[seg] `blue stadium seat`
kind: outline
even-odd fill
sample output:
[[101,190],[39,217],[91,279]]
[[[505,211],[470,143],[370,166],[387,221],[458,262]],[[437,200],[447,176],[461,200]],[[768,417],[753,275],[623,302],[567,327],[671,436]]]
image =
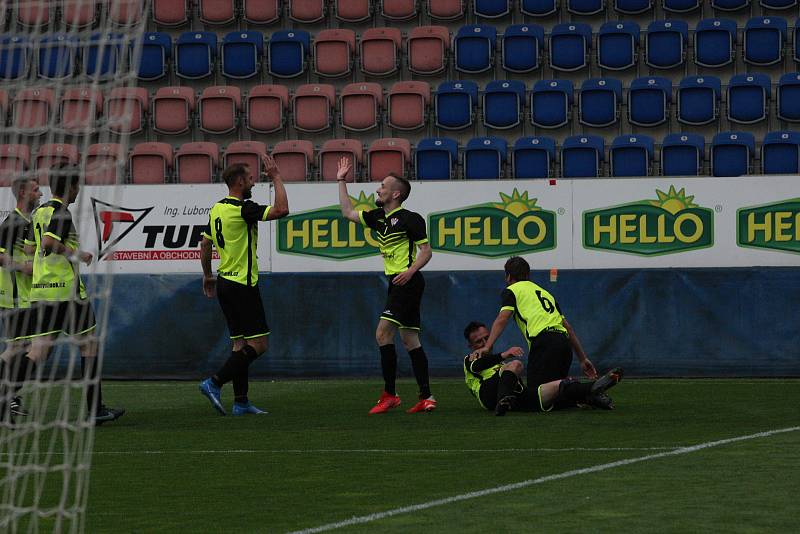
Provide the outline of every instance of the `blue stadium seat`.
[[701,67],[715,68],[722,67],[731,63],[735,57],[736,33],[736,23],[732,20],[715,18],[717,19],[704,19],[699,21],[695,29],[694,46],[695,63]]
[[703,137],[697,134],[685,133],[668,134],[662,141],[661,160],[662,176],[697,176],[701,174],[705,157],[705,142]]
[[800,133],[787,131],[785,132],[769,132],[764,138],[762,145],[762,153],[761,157],[762,167],[763,174],[789,174],[794,175],[800,173]]
[[199,79],[209,76],[213,73],[217,50],[217,37],[215,32],[190,31],[180,34],[175,43],[175,72],[178,77],[189,79]]
[[640,35],[640,28],[638,24],[631,22],[612,21],[604,23],[600,28],[597,39],[597,63],[600,68],[611,70],[623,70],[635,66],[637,60]]
[[31,54],[30,43],[27,37],[15,35],[2,35],[0,38],[0,79],[11,80],[27,76],[30,66],[30,58]]
[[37,42],[36,46],[38,50],[38,76],[47,79],[63,79],[73,76],[78,63],[78,49],[79,41],[75,35],[64,33],[44,34]]
[[648,66],[661,69],[670,69],[682,65],[685,60],[688,37],[688,26],[686,22],[681,20],[653,21],[649,24],[645,38],[646,62]]
[[272,34],[268,44],[269,66],[269,74],[276,77],[285,78],[292,78],[305,72],[310,48],[310,34],[302,30],[282,30]]
[[520,10],[522,14],[534,17],[546,17],[552,15],[558,10],[559,4],[558,0],[520,0]]
[[435,120],[436,127],[452,130],[457,130],[472,126],[474,119],[478,101],[478,88],[477,83],[467,80],[442,82],[439,86],[434,96]]
[[496,27],[485,25],[468,25],[460,28],[454,38],[455,67],[457,71],[470,74],[485,72],[493,67],[497,32]]
[[760,0],[760,5],[767,9],[780,10],[793,8],[798,4],[797,0]]
[[578,23],[562,23],[554,26],[550,35],[549,52],[550,65],[552,69],[563,71],[575,71],[587,66],[591,52],[592,42],[592,28],[588,24]]
[[653,5],[652,0],[614,0],[614,10],[625,15],[631,15],[644,13],[652,9]]
[[742,74],[734,76],[729,80],[727,93],[728,111],[727,116],[729,121],[744,124],[752,124],[766,119],[768,115],[768,106],[771,95],[771,81],[767,75],[758,73],[752,74]]
[[584,177],[599,177],[602,172],[602,163],[605,159],[604,152],[604,141],[602,137],[591,135],[578,135],[567,137],[564,141],[561,148],[561,166],[563,178]]
[[747,21],[743,34],[743,58],[745,63],[760,66],[766,66],[778,63],[783,60],[783,50],[787,33],[787,21],[781,17],[755,17]]
[[661,77],[641,77],[633,80],[629,86],[628,95],[628,119],[630,123],[638,126],[651,127],[659,125],[669,120],[669,110],[672,100],[672,85],[669,79]]
[[567,10],[571,13],[582,16],[588,16],[595,15],[601,12],[605,9],[605,0],[567,0]]
[[711,7],[716,10],[725,11],[737,11],[749,6],[751,0],[711,0]]
[[509,0],[474,0],[474,12],[477,17],[494,19],[505,16],[510,12],[510,4]]
[[415,172],[417,180],[446,180],[454,177],[458,161],[458,143],[453,139],[437,137],[435,138],[425,138],[420,140],[415,149],[414,159],[415,163]]
[[508,72],[525,73],[538,69],[540,66],[541,52],[544,48],[544,31],[542,27],[534,24],[509,25],[505,30],[501,44],[501,67]]
[[530,105],[531,123],[535,126],[543,128],[556,128],[566,125],[570,120],[573,101],[573,83],[568,80],[540,80],[535,83],[530,97],[531,101]]
[[701,0],[662,0],[662,10],[675,13],[685,13],[693,11],[697,9],[701,6]]
[[752,160],[755,150],[755,143],[754,136],[748,132],[722,132],[714,136],[711,146],[711,171],[713,176],[740,176],[749,174],[752,167]]
[[780,77],[777,89],[777,106],[777,115],[779,119],[790,122],[800,122],[800,73],[786,73]]
[[503,177],[507,151],[507,143],[503,138],[490,136],[470,139],[464,150],[464,179],[498,179]]
[[235,31],[224,35],[221,47],[221,71],[224,76],[235,79],[246,79],[257,75],[260,71],[261,60],[264,50],[264,37],[260,32],[242,31]]
[[616,123],[619,117],[619,106],[622,100],[622,84],[620,80],[609,78],[591,78],[583,82],[579,94],[579,122],[592,127],[605,127]]
[[493,80],[486,85],[483,94],[483,123],[485,127],[496,129],[505,129],[512,128],[520,124],[524,111],[526,89],[523,82],[516,80]]
[[556,145],[554,140],[548,137],[535,136],[519,138],[514,144],[512,155],[513,179],[547,178],[552,175],[552,170],[556,157]]
[[131,43],[129,53],[130,58],[136,57],[134,50],[138,43],[141,45],[140,59],[137,71],[137,76],[140,80],[147,81],[158,80],[166,75],[172,54],[172,41],[169,33],[155,32],[147,32],[143,34],[141,41]]
[[654,149],[654,140],[649,136],[637,134],[638,135],[624,135],[616,137],[612,142],[609,153],[610,167],[610,173],[612,177],[642,177],[651,175]]
[[96,32],[91,34],[87,42],[83,43],[83,65],[82,72],[87,77],[101,79],[108,79],[117,75],[118,69],[122,62],[125,39],[125,35],[121,33],[108,33]]
[[691,125],[704,125],[716,121],[719,115],[721,92],[721,83],[719,79],[713,76],[690,76],[681,80],[677,92],[677,120],[681,123]]

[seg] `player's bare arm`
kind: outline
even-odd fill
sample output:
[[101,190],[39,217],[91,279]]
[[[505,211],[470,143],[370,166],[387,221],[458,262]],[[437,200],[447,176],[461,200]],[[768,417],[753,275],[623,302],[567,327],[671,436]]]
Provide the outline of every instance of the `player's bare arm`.
[[477,351],[483,354],[491,353],[494,344],[503,332],[513,314],[513,312],[509,310],[501,310],[493,323],[490,333],[489,338],[484,346]]
[[424,243],[418,246],[419,251],[415,260],[409,268],[409,269],[395,276],[392,282],[395,285],[405,285],[415,273],[425,266],[430,260],[432,256],[432,249],[429,243]]
[[289,214],[288,196],[277,164],[271,156],[266,156],[264,160],[265,169],[264,173],[272,180],[275,191],[275,200],[267,216],[267,220],[273,220],[285,217]]
[[521,357],[525,354],[522,348],[517,346],[514,346],[501,353],[501,357],[504,359],[516,358]]
[[216,295],[216,278],[213,276],[211,264],[212,254],[212,241],[205,237],[204,236],[200,244],[200,256],[203,273],[203,293],[209,298],[214,298]]
[[87,265],[91,264],[93,258],[93,254],[89,252],[73,249],[67,246],[56,239],[48,235],[45,235],[42,240],[42,249],[48,254],[53,253],[61,255],[72,261],[75,259]]
[[587,377],[593,379],[597,378],[597,372],[592,362],[588,358],[576,333],[566,318],[562,318],[562,325],[566,328],[569,335],[570,344],[581,365],[582,370]]
[[358,213],[353,208],[348,193],[346,182],[346,177],[352,168],[352,163],[349,157],[343,157],[338,161],[337,170],[337,177],[340,205],[342,216],[351,221],[358,223],[360,222]]

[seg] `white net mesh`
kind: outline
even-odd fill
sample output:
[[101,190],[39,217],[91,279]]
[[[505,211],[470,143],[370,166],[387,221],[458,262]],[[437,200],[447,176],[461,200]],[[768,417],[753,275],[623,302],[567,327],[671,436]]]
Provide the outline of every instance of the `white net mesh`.
[[[129,95],[136,84],[139,46],[150,6],[145,0],[0,0],[0,186],[0,220],[13,214],[18,198],[9,186],[21,177],[37,177],[46,203],[53,196],[47,184],[62,165],[76,166],[80,171],[82,192],[70,209],[76,229],[87,228],[79,219],[92,211],[86,186],[105,188],[104,198],[112,200],[124,179],[129,132],[140,118],[133,114],[139,103]],[[31,341],[6,342],[2,358],[5,362],[0,385],[0,532],[83,531],[97,406],[87,407],[86,394],[99,380],[82,371],[81,352],[87,349],[75,340],[92,338],[59,335],[45,363],[39,364],[33,377],[21,384],[18,379],[20,363],[30,349]],[[97,365],[101,370],[112,278],[107,272],[108,262],[98,260],[93,236],[79,231],[79,248],[95,255],[90,265],[74,263],[81,274],[98,323],[93,338],[98,342]],[[6,318],[2,338],[12,337],[18,326],[14,307],[22,307],[14,284],[14,298],[0,312]],[[4,276],[18,280],[12,271],[24,263],[21,250],[7,248]],[[30,332],[42,332],[41,323]],[[26,317],[42,318],[35,313]]]

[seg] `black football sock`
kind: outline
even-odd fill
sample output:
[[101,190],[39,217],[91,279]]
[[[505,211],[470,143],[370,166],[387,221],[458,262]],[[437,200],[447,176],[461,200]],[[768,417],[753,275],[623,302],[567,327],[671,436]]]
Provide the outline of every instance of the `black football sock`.
[[25,382],[31,380],[31,378],[35,376],[36,372],[36,362],[30,359],[23,353],[18,359],[19,360],[16,377],[14,381],[15,382],[13,388],[14,393],[18,392],[21,389]]
[[499,380],[497,398],[498,401],[506,397],[515,395],[519,381],[518,375],[512,371],[507,369],[501,372]]
[[431,396],[431,392],[429,382],[428,360],[422,346],[421,346],[408,352],[411,359],[412,367],[419,389],[419,395],[420,399],[426,399]]
[[[81,363],[83,378],[87,380],[86,395],[87,406],[90,411],[94,408],[98,411],[102,405],[102,396],[100,379],[98,375],[97,357],[81,357]],[[94,382],[96,379],[96,385]]]
[[559,393],[555,402],[553,403],[555,408],[562,408],[573,407],[578,403],[585,402],[587,397],[590,393],[593,382],[580,382],[576,379],[563,379],[559,385]]
[[211,377],[214,382],[217,386],[220,386],[233,380],[233,379],[241,369],[246,369],[249,364],[247,357],[242,351],[234,351],[229,357],[219,370]]
[[259,357],[253,347],[247,345],[240,350],[247,361],[245,366],[237,370],[233,377],[232,382],[234,397],[234,402],[241,404],[247,404],[249,401],[248,397],[249,383],[249,365]]
[[394,344],[388,344],[379,347],[381,358],[381,362],[382,372],[385,384],[384,389],[389,395],[396,395],[397,356]]

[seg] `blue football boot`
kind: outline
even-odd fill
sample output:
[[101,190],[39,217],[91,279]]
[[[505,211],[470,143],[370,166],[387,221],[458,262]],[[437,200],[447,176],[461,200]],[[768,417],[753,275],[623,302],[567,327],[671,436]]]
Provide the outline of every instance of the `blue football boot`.
[[199,388],[200,392],[210,401],[213,408],[222,415],[226,415],[226,412],[221,403],[221,388],[214,383],[210,377],[200,383]]
[[232,415],[237,416],[245,415],[250,414],[258,415],[263,414],[269,413],[256,407],[250,403],[243,404],[234,402],[236,403],[233,404]]

